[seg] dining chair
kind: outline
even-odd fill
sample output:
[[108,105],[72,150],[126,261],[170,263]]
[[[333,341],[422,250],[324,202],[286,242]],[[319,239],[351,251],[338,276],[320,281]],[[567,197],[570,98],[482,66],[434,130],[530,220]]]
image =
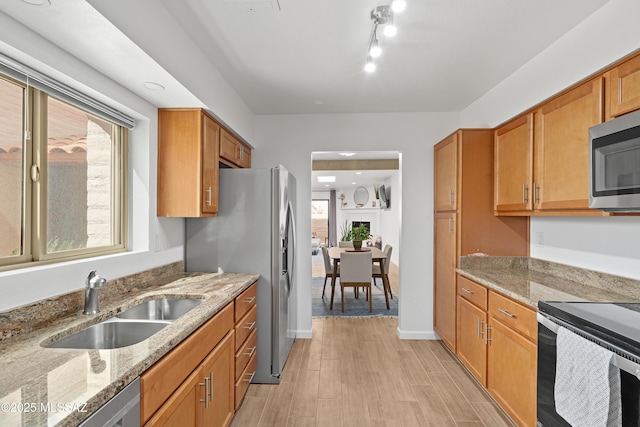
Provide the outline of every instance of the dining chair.
[[342,248],[353,248],[353,242],[351,241],[339,241],[338,244],[339,247]]
[[352,287],[356,289],[361,286],[368,290],[370,312],[372,312],[371,283],[372,279],[372,256],[371,252],[345,252],[341,254],[340,263],[340,278],[342,309],[344,313],[344,287]]
[[[392,246],[387,244],[384,248],[383,251],[387,257],[383,261],[387,282],[389,282],[388,274],[389,270],[391,256],[392,250]],[[382,278],[380,267],[377,263],[372,266],[372,273],[374,284],[377,286],[376,278]],[[388,290],[391,297],[393,300],[393,297],[390,286]],[[384,286],[384,280],[383,283]]]
[[[325,290],[328,279],[332,278],[333,274],[333,264],[329,256],[328,250],[326,246],[322,246],[321,248],[323,256],[325,272],[325,277],[323,287],[322,299],[325,295]],[[338,269],[336,277],[340,277],[340,265],[338,265]]]

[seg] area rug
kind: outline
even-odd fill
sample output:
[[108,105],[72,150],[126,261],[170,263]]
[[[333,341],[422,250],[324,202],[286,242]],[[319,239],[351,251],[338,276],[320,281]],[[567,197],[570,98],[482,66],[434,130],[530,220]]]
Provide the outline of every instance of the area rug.
[[316,317],[337,316],[361,317],[374,316],[398,316],[398,300],[395,294],[393,299],[389,299],[390,307],[387,311],[384,295],[382,288],[381,280],[377,280],[379,286],[372,286],[372,312],[369,312],[369,302],[366,300],[364,292],[361,291],[358,299],[355,298],[353,288],[349,288],[345,289],[345,308],[343,313],[341,310],[341,294],[339,283],[339,278],[336,282],[333,311],[329,309],[331,294],[330,278],[328,279],[324,298],[322,298],[322,292],[324,277],[315,277],[311,279],[312,293],[312,316]]

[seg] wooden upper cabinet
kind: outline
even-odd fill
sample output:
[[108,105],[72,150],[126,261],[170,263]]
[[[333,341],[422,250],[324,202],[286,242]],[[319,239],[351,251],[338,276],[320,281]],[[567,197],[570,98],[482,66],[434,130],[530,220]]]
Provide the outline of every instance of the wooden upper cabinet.
[[158,192],[157,215],[168,217],[208,217],[216,215],[218,208],[218,153],[220,126],[201,109],[160,109],[158,113]]
[[531,195],[533,160],[533,114],[531,113],[515,119],[495,130],[495,143],[494,148],[495,152],[494,187],[494,209],[497,214],[501,213],[531,211],[533,206]]
[[435,180],[434,184],[435,190],[435,211],[455,211],[457,208],[457,202],[458,190],[457,186],[458,180],[458,134],[454,133],[438,144],[434,148],[434,154]]
[[220,157],[223,162],[233,167],[250,168],[251,164],[251,149],[232,134],[223,128],[221,131],[220,144]]
[[640,109],[640,56],[635,56],[612,69],[607,75],[609,91],[607,96],[608,110],[608,118],[613,118],[635,110]]
[[588,209],[589,187],[588,189],[589,146],[588,129],[602,122],[603,114],[603,79],[598,77],[581,85],[541,106],[535,113],[535,123],[534,138],[535,154],[534,158],[535,168],[533,190],[534,207],[541,210],[566,209]]

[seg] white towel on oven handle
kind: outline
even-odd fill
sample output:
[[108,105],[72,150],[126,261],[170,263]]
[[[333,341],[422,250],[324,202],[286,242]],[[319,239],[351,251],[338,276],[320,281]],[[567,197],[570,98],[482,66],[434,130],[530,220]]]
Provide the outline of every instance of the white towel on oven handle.
[[612,364],[614,353],[560,326],[557,333],[557,353],[556,374],[554,390],[556,412],[574,427],[616,427],[622,425],[622,414],[620,376],[619,369]]

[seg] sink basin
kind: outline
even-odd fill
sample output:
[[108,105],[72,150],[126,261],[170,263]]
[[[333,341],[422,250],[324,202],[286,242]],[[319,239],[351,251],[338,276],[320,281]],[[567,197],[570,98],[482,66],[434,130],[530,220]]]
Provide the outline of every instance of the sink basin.
[[166,298],[160,299],[150,300],[132,307],[116,316],[117,318],[124,319],[152,320],[173,321],[180,317],[197,306],[202,303],[202,299],[176,299]]
[[48,345],[49,348],[103,349],[112,349],[124,347],[138,343],[148,338],[169,324],[166,322],[121,322],[108,320],[103,322],[89,327],[54,343]]
[[140,342],[150,337],[175,320],[202,303],[202,299],[174,298],[163,298],[144,302],[132,307],[117,315],[102,322],[84,329],[74,334],[45,346],[51,348],[100,349],[114,349],[129,346]]

